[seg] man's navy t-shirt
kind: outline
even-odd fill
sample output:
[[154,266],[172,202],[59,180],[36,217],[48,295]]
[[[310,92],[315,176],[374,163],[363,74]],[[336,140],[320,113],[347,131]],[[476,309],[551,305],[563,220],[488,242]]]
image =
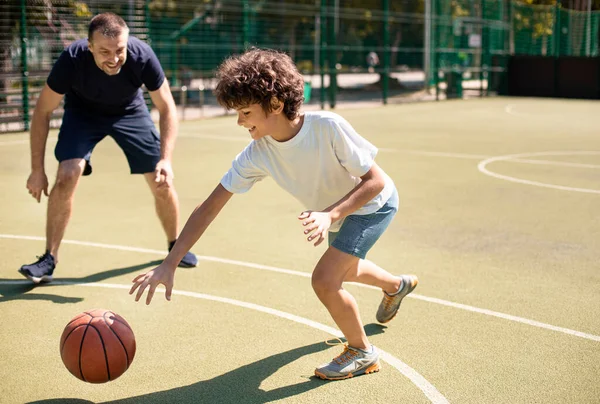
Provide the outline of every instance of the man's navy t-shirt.
[[117,75],[111,76],[107,75],[97,66],[89,49],[87,39],[77,40],[67,47],[54,65],[47,81],[48,86],[57,93],[65,95],[65,109],[76,110],[104,115],[115,115],[136,114],[147,110],[141,87],[143,83],[149,91],[158,90],[163,83],[165,75],[155,54],[148,44],[130,35],[127,46],[127,60]]

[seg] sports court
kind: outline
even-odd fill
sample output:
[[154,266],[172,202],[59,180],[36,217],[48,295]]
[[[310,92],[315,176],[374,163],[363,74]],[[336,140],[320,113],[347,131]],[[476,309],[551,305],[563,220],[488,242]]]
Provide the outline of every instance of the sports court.
[[[0,316],[4,322],[0,336],[0,402],[7,403],[238,403],[284,402],[289,403],[600,403],[600,122],[600,103],[589,101],[500,97],[336,110],[380,150],[377,161],[394,180],[401,196],[400,211],[368,258],[394,273],[413,273],[419,276],[419,286],[404,302],[397,317],[386,326],[376,325],[375,314],[382,291],[347,284],[357,301],[370,341],[385,352],[380,373],[330,383],[312,377],[314,368],[342,351],[323,342],[339,334],[334,323],[311,289],[310,273],[326,246],[314,247],[305,240],[296,216],[303,208],[268,179],[256,185],[251,192],[233,198],[193,250],[202,259],[196,269],[178,269],[171,303],[159,292],[149,307],[127,294],[134,276],[160,263],[167,248],[148,189],[141,176],[129,176],[125,157],[110,138],[99,144],[93,155],[94,174],[81,180],[53,284],[35,287],[17,273],[19,267],[43,252],[46,199],[38,205],[24,189],[30,165],[28,135],[21,133],[0,136],[0,206]],[[99,385],[83,383],[66,371],[59,356],[59,340],[64,326],[76,313],[95,308],[107,308],[126,318],[137,336],[137,354],[129,370],[115,381]],[[237,154],[250,140],[243,128],[236,127],[234,116],[182,122],[173,162],[183,221],[212,190]],[[45,165],[51,184],[57,167],[53,154],[57,131],[51,131]]]

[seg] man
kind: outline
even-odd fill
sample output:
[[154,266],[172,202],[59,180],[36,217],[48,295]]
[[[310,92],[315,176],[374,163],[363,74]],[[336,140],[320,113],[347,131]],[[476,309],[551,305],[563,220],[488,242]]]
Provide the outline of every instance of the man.
[[[174,244],[178,233],[179,207],[178,197],[173,185],[172,154],[178,127],[175,104],[164,73],[156,56],[150,47],[139,39],[129,36],[129,29],[122,18],[112,13],[104,13],[96,16],[90,22],[87,39],[76,41],[64,50],[55,64],[40,95],[33,114],[31,130],[31,173],[27,181],[28,192],[40,203],[42,191],[48,197],[48,181],[44,166],[44,156],[51,115],[65,96],[64,114],[55,151],[59,165],[55,183],[49,195],[46,228],[46,251],[35,263],[22,266],[18,272],[36,283],[51,281],[53,272],[58,261],[58,250],[71,214],[75,190],[81,176],[90,175],[92,171],[90,160],[95,145],[107,135],[113,138],[126,155],[132,174],[143,174],[155,199],[156,211],[169,242],[169,251]],[[157,132],[146,106],[141,88],[142,84],[148,89],[152,101],[160,113],[160,137]],[[178,265],[184,267],[195,267],[198,259],[189,251]]]

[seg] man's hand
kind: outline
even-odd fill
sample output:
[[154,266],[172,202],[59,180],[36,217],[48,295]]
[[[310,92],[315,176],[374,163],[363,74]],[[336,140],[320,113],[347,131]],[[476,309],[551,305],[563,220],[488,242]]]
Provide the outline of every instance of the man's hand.
[[42,191],[48,197],[48,180],[46,175],[43,170],[41,171],[32,171],[27,181],[26,186],[29,192],[37,201],[39,203],[41,199]]
[[303,211],[297,218],[302,221],[302,225],[305,227],[304,234],[308,235],[307,240],[310,242],[316,238],[315,247],[323,242],[332,223],[332,218],[328,212]]
[[170,161],[162,159],[158,162],[155,169],[155,182],[158,183],[158,188],[165,187],[171,187],[174,176],[173,170]]
[[148,286],[150,287],[147,294],[146,303],[148,305],[150,304],[156,288],[159,284],[163,284],[166,288],[165,295],[166,299],[170,302],[174,279],[175,268],[170,268],[163,263],[154,269],[144,274],[139,275],[133,279],[133,285],[128,293],[131,295],[138,289],[135,299],[136,303],[139,300]]

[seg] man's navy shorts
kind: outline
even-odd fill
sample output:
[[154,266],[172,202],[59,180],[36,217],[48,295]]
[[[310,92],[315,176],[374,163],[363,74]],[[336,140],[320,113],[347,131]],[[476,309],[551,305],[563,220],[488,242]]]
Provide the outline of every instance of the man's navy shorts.
[[160,159],[160,137],[148,111],[141,111],[134,114],[115,116],[107,116],[95,115],[86,111],[67,109],[64,114],[55,151],[55,156],[59,162],[71,159],[82,158],[87,162],[84,175],[89,175],[91,171],[90,158],[94,148],[106,135],[111,136],[123,151],[128,161],[131,174],[137,174],[153,172]]

